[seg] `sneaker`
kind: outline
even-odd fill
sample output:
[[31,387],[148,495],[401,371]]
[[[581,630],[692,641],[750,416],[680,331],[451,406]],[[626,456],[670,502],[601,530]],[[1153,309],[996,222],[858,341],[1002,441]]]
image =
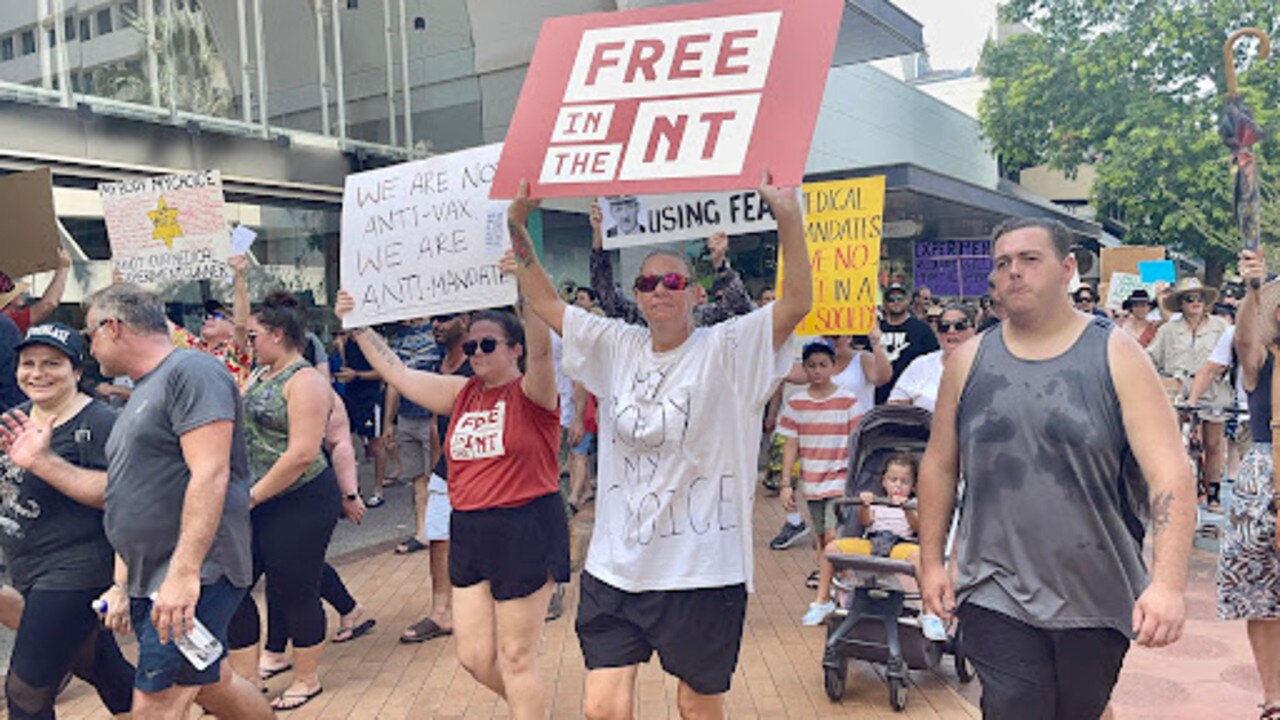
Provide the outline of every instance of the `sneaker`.
[[832,585],[838,590],[845,592],[853,592],[854,586],[853,580],[842,575],[837,575],[832,578]]
[[834,602],[828,602],[824,603],[810,603],[808,610],[802,618],[800,623],[804,626],[818,626],[835,610],[836,606]]
[[947,640],[947,635],[945,626],[941,619],[936,615],[925,613],[919,617],[920,626],[923,634],[927,639],[940,642]]
[[770,548],[774,550],[782,550],[790,547],[803,538],[809,535],[810,531],[806,524],[794,525],[788,522],[784,522],[784,524],[778,535],[770,542]]

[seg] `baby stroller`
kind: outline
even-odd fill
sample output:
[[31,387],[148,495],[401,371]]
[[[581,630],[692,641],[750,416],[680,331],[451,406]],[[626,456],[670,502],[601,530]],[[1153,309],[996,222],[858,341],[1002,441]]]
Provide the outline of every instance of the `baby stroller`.
[[[974,671],[964,655],[958,634],[941,641],[927,639],[920,628],[918,607],[907,607],[907,601],[920,601],[919,593],[906,593],[897,579],[898,574],[913,577],[916,571],[910,562],[884,557],[827,552],[837,574],[851,570],[856,580],[852,592],[838,600],[838,608],[827,618],[827,639],[823,658],[824,688],[831,701],[839,701],[845,693],[849,660],[861,660],[885,665],[891,706],[896,712],[906,709],[909,670],[935,670],[946,653],[952,655],[960,682],[970,681]],[[906,450],[919,457],[928,442],[931,414],[920,408],[897,406],[878,406],[866,414],[851,437],[849,478],[839,534],[844,537],[861,537],[863,531],[857,510],[859,492],[868,491],[881,496],[880,477],[889,454]]]

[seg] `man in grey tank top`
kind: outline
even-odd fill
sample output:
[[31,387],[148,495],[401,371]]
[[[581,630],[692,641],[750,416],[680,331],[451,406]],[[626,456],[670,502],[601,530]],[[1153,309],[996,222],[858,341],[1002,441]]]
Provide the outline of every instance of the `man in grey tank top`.
[[[1070,230],[1056,221],[1020,218],[1002,224],[993,234],[994,289],[1008,315],[1005,322],[960,347],[944,370],[929,444],[921,465],[919,488],[922,592],[927,609],[947,620],[958,615],[965,647],[983,683],[983,717],[1094,720],[1104,715],[1129,642],[1161,647],[1179,639],[1185,618],[1184,591],[1195,516],[1195,492],[1173,412],[1149,358],[1136,341],[1107,320],[1074,311],[1066,289],[1076,269]],[[966,482],[954,557],[956,585],[944,567],[943,547],[961,476]],[[1148,514],[1156,554],[1149,581],[1142,557],[1144,520]]]

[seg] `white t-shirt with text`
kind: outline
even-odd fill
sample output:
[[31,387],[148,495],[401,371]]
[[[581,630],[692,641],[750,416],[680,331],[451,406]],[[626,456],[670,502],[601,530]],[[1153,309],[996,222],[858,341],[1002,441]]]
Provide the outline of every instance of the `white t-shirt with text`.
[[599,474],[595,527],[584,569],[603,582],[627,592],[704,588],[753,583],[752,518],[763,407],[790,368],[794,351],[789,342],[774,350],[772,304],[715,326],[698,328],[678,349],[655,353],[649,329],[568,307],[564,316],[563,370],[599,399]]
[[943,372],[943,351],[939,350],[918,357],[909,364],[897,381],[889,397],[890,402],[900,400],[909,401],[913,406],[934,412],[938,390]]

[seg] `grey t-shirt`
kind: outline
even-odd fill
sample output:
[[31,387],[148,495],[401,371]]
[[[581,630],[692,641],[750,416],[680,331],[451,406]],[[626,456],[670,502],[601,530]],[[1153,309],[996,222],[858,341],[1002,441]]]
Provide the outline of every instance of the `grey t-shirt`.
[[1000,324],[984,334],[960,400],[956,424],[960,453],[960,467],[967,484],[957,533],[958,598],[1045,629],[1110,628],[1130,636],[1134,601],[1148,584],[1142,554],[1147,488],[1130,448],[1108,360],[1108,340],[1115,327],[1106,319],[1093,319],[1070,350],[1054,358],[1036,361],[1015,358],[1005,345]]
[[207,585],[226,577],[235,587],[248,587],[252,578],[251,531],[249,517],[249,478],[241,400],[235,381],[217,357],[197,351],[176,350],[137,382],[132,395],[121,412],[107,444],[108,478],[105,501],[105,527],[109,540],[129,568],[128,593],[133,597],[147,597],[158,589],[167,572],[170,559],[179,537],[184,502],[190,476],[180,443],[182,435],[215,421],[234,420],[229,482],[219,527],[201,570],[201,583]]

